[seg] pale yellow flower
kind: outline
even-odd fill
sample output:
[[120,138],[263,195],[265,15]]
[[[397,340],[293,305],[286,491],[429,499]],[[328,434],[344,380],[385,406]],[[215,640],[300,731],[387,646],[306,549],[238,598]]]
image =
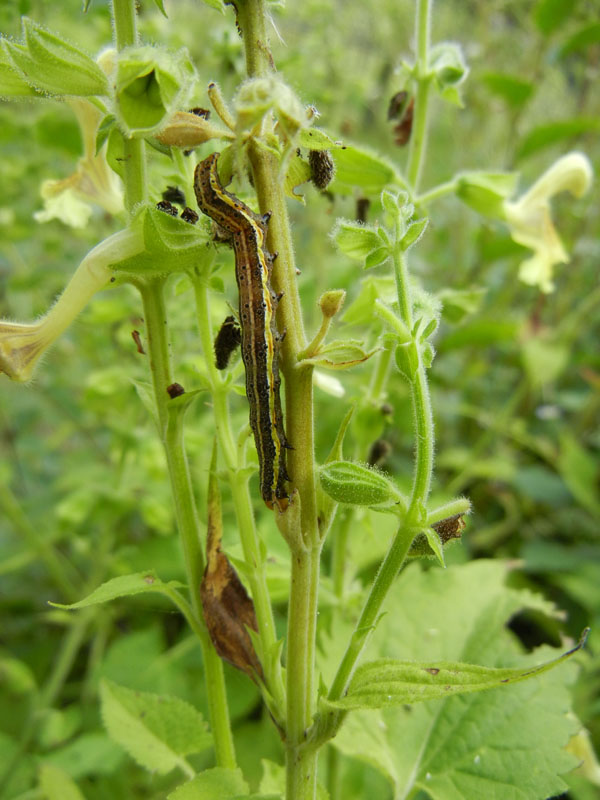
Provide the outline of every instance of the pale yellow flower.
[[569,257],[554,227],[550,213],[550,201],[552,197],[565,190],[579,198],[586,193],[591,185],[593,175],[591,165],[587,157],[581,153],[573,152],[558,159],[531,187],[526,193],[514,201],[504,201],[503,210],[514,241],[532,250],[535,254],[520,265],[519,274],[520,280],[527,284],[539,287],[542,292],[548,293],[554,291],[553,266],[559,263],[568,263]]
[[114,276],[111,265],[143,251],[144,247],[142,235],[131,228],[113,235],[102,242],[86,255],[57,301],[42,318],[32,323],[19,323],[0,320],[0,373],[4,373],[13,380],[23,382],[29,380],[40,357],[77,316],[96,292],[106,287]]
[[76,171],[65,179],[43,181],[41,188],[41,194],[44,201],[44,209],[35,213],[34,218],[39,222],[46,222],[55,218],[72,227],[85,227],[92,212],[92,204],[98,205],[112,215],[117,214],[123,210],[123,193],[120,180],[106,162],[106,143],[96,155],[96,138],[103,115],[99,109],[89,101],[83,98],[70,98],[65,101],[71,106],[78,120],[83,140],[84,154],[78,161]]

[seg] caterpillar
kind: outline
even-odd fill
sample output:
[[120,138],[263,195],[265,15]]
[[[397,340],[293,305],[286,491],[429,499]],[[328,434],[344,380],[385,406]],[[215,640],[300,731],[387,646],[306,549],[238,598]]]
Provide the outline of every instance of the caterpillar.
[[213,153],[197,165],[194,177],[194,188],[199,208],[225,232],[233,247],[235,258],[235,271],[239,294],[239,317],[241,328],[241,348],[246,377],[246,392],[250,409],[250,425],[253,433],[259,460],[260,495],[270,509],[276,504],[281,510],[286,509],[289,499],[285,486],[289,478],[286,468],[285,450],[289,445],[285,436],[280,396],[279,351],[282,335],[277,331],[275,315],[279,298],[271,288],[270,279],[274,257],[266,248],[265,244],[270,213],[258,215],[234,195],[224,189],[217,173],[218,153]]

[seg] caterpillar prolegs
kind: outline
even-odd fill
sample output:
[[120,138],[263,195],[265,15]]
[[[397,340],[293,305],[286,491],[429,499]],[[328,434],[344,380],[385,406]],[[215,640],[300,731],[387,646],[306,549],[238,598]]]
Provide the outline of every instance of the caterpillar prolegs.
[[288,445],[284,430],[280,396],[280,379],[278,363],[279,349],[282,337],[277,330],[275,318],[278,298],[271,287],[270,278],[274,258],[265,247],[267,228],[270,214],[258,215],[221,185],[217,170],[219,153],[214,153],[196,165],[194,187],[199,208],[230,236],[235,256],[235,270],[239,293],[239,317],[241,328],[241,347],[246,376],[246,392],[250,408],[250,423],[258,453],[261,496],[271,509],[275,503],[281,508],[285,508],[289,499],[285,486],[287,479],[285,450]]

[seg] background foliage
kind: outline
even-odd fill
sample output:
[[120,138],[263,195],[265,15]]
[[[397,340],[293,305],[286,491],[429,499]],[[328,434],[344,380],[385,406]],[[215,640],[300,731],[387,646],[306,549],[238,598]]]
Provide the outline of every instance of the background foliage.
[[[28,388],[3,381],[0,398],[0,620],[0,766],[14,764],[7,798],[28,790],[41,763],[46,788],[59,768],[76,780],[87,798],[160,797],[173,785],[172,776],[149,775],[134,764],[106,734],[97,708],[101,678],[135,689],[172,694],[205,711],[199,651],[180,619],[158,595],[82,610],[77,617],[49,607],[46,601],[73,602],[109,578],[159,565],[162,580],[183,578],[161,448],[135,385],[147,379],[147,367],[132,341],[131,330],[143,328],[137,295],[123,288],[100,294],[50,352]],[[448,553],[451,563],[489,556],[518,560],[523,569],[511,575],[516,590],[541,591],[566,613],[558,618],[534,603],[510,623],[526,647],[560,643],[561,634],[576,638],[585,624],[600,625],[598,431],[600,373],[598,259],[598,183],[582,201],[558,197],[553,215],[572,261],[557,272],[557,292],[546,296],[516,280],[524,252],[500,225],[485,220],[451,197],[434,205],[430,227],[415,256],[422,282],[446,303],[430,380],[437,422],[437,490],[441,501],[456,493],[469,494],[475,510],[461,544]],[[526,187],[561,153],[580,148],[599,164],[600,96],[593,90],[600,68],[600,31],[594,2],[484,0],[465,3],[454,0],[436,5],[432,37],[461,41],[471,72],[463,90],[464,109],[436,102],[423,186],[442,182],[460,169],[520,170]],[[350,142],[365,144],[401,165],[405,157],[386,118],[389,99],[398,89],[397,64],[409,53],[414,4],[379,0],[377,5],[311,0],[274,11],[280,38],[272,36],[276,64],[304,101],[318,107],[323,127]],[[68,107],[50,101],[3,103],[0,109],[2,196],[0,203],[0,316],[24,321],[43,313],[87,251],[119,225],[99,211],[86,229],[71,230],[58,221],[35,223],[41,180],[70,175],[81,148],[78,127]],[[348,298],[339,336],[358,336],[362,277],[354,264],[335,251],[328,237],[336,217],[354,217],[356,196],[321,194],[306,185],[306,204],[292,207],[303,302],[309,327],[318,325],[317,297],[328,288],[346,287]],[[144,39],[188,48],[202,78],[196,105],[206,105],[203,86],[216,79],[229,97],[243,77],[243,53],[230,20],[198,2],[167,3],[168,21],[150,2],[141,4],[140,27]],[[107,3],[95,0],[83,16],[80,1],[19,0],[0,7],[0,31],[18,39],[23,13],[95,53],[112,37]],[[400,380],[390,382],[390,412],[364,411],[352,422],[350,447],[360,452],[381,436],[391,447],[383,467],[398,476],[409,475],[411,438],[408,396]],[[280,745],[251,683],[231,669],[227,675],[238,753],[246,778],[256,785],[262,773],[254,748],[259,736],[262,755],[280,761]],[[172,332],[178,382],[192,389],[201,371],[189,286],[182,278],[171,282]],[[344,406],[359,398],[370,368],[342,373],[343,400],[317,393],[317,455],[325,458]],[[575,709],[599,746],[600,662],[593,634],[574,691]],[[198,402],[188,416],[187,441],[202,509],[213,430],[208,410]],[[364,516],[361,539],[351,539],[353,579],[367,580],[386,546],[385,517]],[[385,768],[360,766],[347,735],[341,741],[347,797],[386,796]],[[287,549],[265,515],[260,530],[271,556],[270,588],[285,617]],[[224,290],[214,308],[216,324],[236,301],[231,272],[220,270]],[[157,202],[170,177],[168,160],[155,158],[152,177]],[[586,800],[597,791],[581,775],[570,776],[571,797]],[[240,552],[225,495],[225,544],[233,557]],[[46,701],[43,716],[27,723],[34,683]],[[321,595],[324,636],[332,594],[326,566]],[[248,413],[243,396],[233,409],[241,426]]]

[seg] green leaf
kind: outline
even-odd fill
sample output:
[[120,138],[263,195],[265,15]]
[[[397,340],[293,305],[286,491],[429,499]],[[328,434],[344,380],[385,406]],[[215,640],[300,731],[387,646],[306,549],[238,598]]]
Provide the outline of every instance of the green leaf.
[[45,800],[84,800],[84,796],[70,776],[63,770],[51,764],[41,764],[39,775],[39,781],[40,789],[44,795]]
[[503,173],[498,173],[478,171],[460,173],[457,179],[456,195],[460,200],[480,214],[494,218],[504,218],[504,213],[502,207],[503,202],[508,198],[513,195],[516,190],[519,176],[517,172]]
[[390,248],[387,246],[381,246],[372,251],[366,256],[364,265],[365,269],[370,269],[378,266],[386,262],[389,258],[391,254]]
[[198,774],[190,781],[178,787],[167,796],[168,800],[233,800],[238,797],[247,797],[249,793],[249,788],[243,777],[240,769],[233,770],[219,767],[211,768]]
[[417,220],[409,224],[405,233],[400,242],[403,251],[406,251],[419,241],[422,236],[423,235],[428,224],[428,218],[422,218],[424,219]]
[[343,710],[377,708],[417,703],[458,694],[482,691],[533,678],[556,667],[571,657],[582,648],[588,632],[587,628],[579,643],[573,648],[555,659],[533,666],[510,668],[496,668],[458,662],[406,662],[384,659],[364,664],[357,669],[345,696],[336,702],[322,700],[323,705]]
[[558,470],[569,489],[578,502],[595,517],[600,516],[600,494],[598,487],[599,468],[597,459],[587,450],[583,447],[571,433],[565,431],[561,436],[559,453],[557,465]]
[[347,324],[370,324],[375,313],[376,303],[378,299],[389,305],[397,300],[397,294],[393,277],[375,277],[369,276],[363,280],[357,297],[345,310],[342,319]]
[[517,150],[516,157],[522,159],[553,145],[587,133],[600,133],[600,120],[596,117],[575,117],[572,118],[538,126],[524,136]]
[[109,91],[106,77],[96,62],[79,49],[46,30],[25,16],[23,23],[24,44],[5,42],[8,53],[14,64],[24,75],[28,83],[36,89],[55,95],[73,95],[77,96],[104,95]]
[[179,698],[132,690],[103,679],[100,689],[103,722],[110,736],[139,764],[152,772],[165,774],[177,767],[182,768],[187,775],[191,769],[183,757],[189,754],[200,752],[211,746],[213,739],[201,714],[192,706]]
[[561,28],[571,15],[573,15],[577,6],[577,0],[539,0],[534,13],[534,18],[538,28],[544,35],[548,35]]
[[300,132],[299,139],[300,145],[311,150],[323,150],[342,149],[342,146],[334,141],[326,132],[314,127],[304,129]]
[[362,261],[366,258],[370,252],[381,247],[381,240],[374,228],[360,223],[351,222],[346,220],[339,220],[331,236],[339,250],[351,258]]
[[165,10],[164,5],[164,0],[153,0],[157,8],[158,8],[165,18],[169,18]]
[[9,693],[18,695],[27,694],[35,690],[36,686],[35,678],[29,666],[24,662],[14,658],[0,656],[0,686]]
[[564,58],[576,52],[582,51],[589,47],[596,45],[600,42],[600,22],[593,22],[580,28],[563,43],[559,49],[558,53],[559,57]]
[[405,503],[404,499],[394,483],[378,472],[365,466],[353,462],[343,461],[333,461],[322,466],[319,472],[321,485],[326,493],[338,502],[355,505],[365,505],[369,506],[394,503]]
[[43,764],[50,764],[63,770],[75,780],[90,775],[108,775],[115,772],[124,763],[124,755],[121,749],[109,739],[104,731],[95,730],[90,732],[82,734],[61,748],[55,749],[49,754],[43,757]]
[[[386,749],[396,773],[393,783],[394,795],[406,798],[420,789],[435,800],[464,800],[469,797],[490,800],[538,800],[563,793],[566,784],[559,776],[577,763],[563,749],[571,734],[579,728],[577,721],[566,716],[570,700],[566,684],[573,679],[577,667],[571,662],[558,669],[539,674],[535,679],[483,692],[477,692],[384,710]],[[479,560],[462,566],[423,571],[416,563],[408,566],[392,589],[385,606],[394,611],[383,616],[369,646],[371,657],[391,658],[398,661],[479,663],[498,668],[535,669],[540,662],[557,656],[557,651],[546,647],[526,655],[505,623],[516,613],[526,607],[555,617],[555,608],[539,594],[507,587],[508,565],[498,561]],[[378,713],[362,712],[364,724],[378,725],[381,718]],[[365,757],[359,750],[355,757]]]
[[390,184],[399,181],[394,167],[384,159],[365,149],[352,146],[332,150],[336,168],[335,178],[330,188],[335,192],[359,187],[367,194],[378,194]]
[[0,42],[0,97],[31,96],[35,96],[37,91],[26,81],[24,76],[15,67],[8,53],[7,40],[1,37]]
[[360,343],[353,340],[335,340],[321,347],[316,355],[307,359],[303,359],[302,364],[310,364],[332,370],[343,370],[351,368],[369,359],[378,350],[373,350],[369,352],[365,352]]
[[442,316],[445,321],[453,324],[457,324],[467,317],[476,313],[480,310],[482,302],[488,289],[481,287],[473,286],[464,290],[447,288],[440,291],[435,295],[442,305]]
[[117,577],[105,582],[85,598],[72,604],[49,603],[55,607],[73,610],[111,601],[117,598],[151,592],[159,592],[171,597],[174,589],[184,587],[177,581],[172,581],[164,584],[152,569],[148,571]]
[[435,76],[435,80],[440,90],[443,90],[448,87],[455,87],[464,81],[467,76],[469,71],[464,58],[462,48],[459,44],[451,42],[441,42],[431,48],[429,60],[429,65]]
[[487,72],[482,76],[482,80],[491,92],[502,99],[512,108],[519,108],[525,104],[531,97],[535,90],[534,84],[518,76],[506,73],[492,72]]
[[534,386],[543,386],[553,382],[559,377],[568,364],[571,355],[569,346],[556,340],[551,340],[538,336],[530,338],[523,342],[521,353],[524,367],[531,381]]

